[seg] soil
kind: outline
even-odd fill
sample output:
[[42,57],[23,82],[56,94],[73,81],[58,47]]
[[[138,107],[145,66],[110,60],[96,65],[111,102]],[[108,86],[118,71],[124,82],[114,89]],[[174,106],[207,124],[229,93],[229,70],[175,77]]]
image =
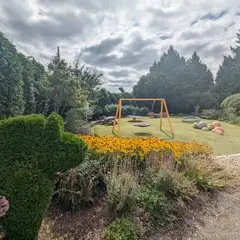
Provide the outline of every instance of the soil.
[[[105,198],[101,198],[92,205],[83,209],[73,212],[67,212],[55,209],[51,211],[48,218],[46,218],[42,225],[38,240],[56,240],[60,239],[67,240],[98,240],[102,239],[105,227],[110,223],[115,216],[109,207]],[[48,228],[50,223],[51,224],[50,228],[51,234],[55,237],[51,238],[46,232],[46,228]]]

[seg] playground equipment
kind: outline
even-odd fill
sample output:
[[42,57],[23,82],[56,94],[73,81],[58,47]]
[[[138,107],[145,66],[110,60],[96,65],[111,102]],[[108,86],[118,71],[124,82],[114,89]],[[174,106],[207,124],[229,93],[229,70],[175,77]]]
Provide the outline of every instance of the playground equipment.
[[182,122],[191,123],[199,122],[201,119],[199,117],[195,116],[186,116],[188,117],[183,117],[182,120]]
[[[154,103],[157,101],[161,102],[160,107],[160,130],[164,132],[162,128],[163,123],[162,118],[163,120],[163,113],[165,112],[167,116],[168,120],[168,122],[171,132],[171,138],[174,138],[174,133],[168,110],[167,105],[165,99],[161,98],[122,98],[118,100],[117,108],[113,125],[112,133],[120,137],[120,132],[122,113],[122,105],[123,101],[153,101]],[[140,127],[146,127],[150,126],[150,124],[136,124]],[[117,135],[114,130],[115,130],[116,123],[118,123],[118,128]],[[142,126],[139,126],[140,125]]]
[[150,124],[146,122],[140,122],[142,123],[138,123],[134,124],[134,126],[139,127],[146,127],[150,126]]

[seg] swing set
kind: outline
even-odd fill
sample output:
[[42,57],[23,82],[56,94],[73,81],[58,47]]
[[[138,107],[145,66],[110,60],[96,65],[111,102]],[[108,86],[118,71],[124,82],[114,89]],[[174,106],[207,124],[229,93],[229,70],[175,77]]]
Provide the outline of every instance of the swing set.
[[[165,133],[162,128],[163,126],[163,120],[162,122],[163,117],[163,113],[166,114],[171,133],[171,138],[174,138],[174,133],[167,106],[165,99],[161,98],[122,98],[118,100],[117,108],[113,124],[112,133],[117,136],[120,137],[121,130],[120,132],[121,127],[122,109],[122,103],[125,101],[153,101],[152,108],[148,115],[151,116],[152,112],[154,117],[155,113],[153,111],[153,108],[156,101],[158,101],[161,103],[160,106],[160,131],[164,132]],[[118,125],[117,128],[117,135],[115,132],[116,123]],[[145,126],[149,126],[151,125],[147,125]]]

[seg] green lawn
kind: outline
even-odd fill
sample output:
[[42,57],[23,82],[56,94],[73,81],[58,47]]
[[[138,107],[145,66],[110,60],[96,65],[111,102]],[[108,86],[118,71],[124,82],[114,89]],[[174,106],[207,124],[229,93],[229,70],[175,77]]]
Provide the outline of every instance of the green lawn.
[[[235,125],[227,124],[229,123],[222,122],[222,126],[225,130],[225,135],[222,136],[209,132],[193,129],[192,124],[187,123],[183,123],[180,118],[175,117],[171,119],[175,135],[175,141],[190,141],[195,140],[201,142],[206,142],[212,145],[215,154],[218,155],[240,153],[240,127]],[[170,140],[168,136],[159,130],[159,119],[149,119],[147,118],[143,120],[151,124],[151,126],[142,128],[133,126],[133,123],[130,123],[128,118],[121,119],[121,137],[128,137],[151,136],[155,136],[162,139],[168,139]],[[101,136],[112,135],[112,126],[106,126],[98,125],[94,127],[93,132]],[[167,119],[163,119],[163,130],[170,135],[170,131]],[[208,120],[205,122],[213,122]],[[116,127],[116,133],[117,131],[117,125]]]

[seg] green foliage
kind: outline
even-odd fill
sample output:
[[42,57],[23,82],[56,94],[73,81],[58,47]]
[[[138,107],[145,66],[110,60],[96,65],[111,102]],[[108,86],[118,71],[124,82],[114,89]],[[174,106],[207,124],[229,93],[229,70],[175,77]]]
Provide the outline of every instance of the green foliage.
[[161,168],[162,169],[155,169],[151,168],[146,171],[146,172],[144,176],[144,180],[145,184],[165,193],[166,195],[172,199],[178,200],[187,199],[196,195],[198,192],[194,183],[188,179],[181,173],[174,170],[169,170]]
[[0,169],[0,184],[1,194],[7,197],[10,203],[10,209],[8,213],[4,218],[4,226],[9,240],[31,240],[36,239],[41,222],[46,213],[46,211],[51,200],[54,187],[54,176],[56,172],[64,171],[75,166],[83,161],[86,150],[86,146],[80,138],[71,134],[63,132],[63,121],[58,115],[53,114],[47,119],[40,115],[32,115],[7,119],[0,122],[0,160],[1,164]]
[[138,238],[138,230],[135,223],[132,221],[128,219],[124,218],[120,218],[111,223],[106,229],[104,233],[104,240],[137,240]]
[[71,132],[76,133],[88,134],[90,130],[88,124],[89,118],[90,120],[93,114],[93,108],[91,107],[87,104],[84,104],[86,105],[80,108],[73,108],[67,112],[65,120],[65,128],[66,130]]
[[150,186],[145,186],[143,185],[139,191],[136,199],[138,204],[142,207],[148,212],[149,212],[152,218],[160,224],[164,224],[172,220],[173,219],[172,210],[173,212],[173,207],[171,201],[166,197],[165,193],[161,191]]
[[[141,107],[130,105],[124,105],[126,106],[122,106],[122,114],[123,116],[130,115],[136,115],[145,116],[149,113],[149,109],[146,107]],[[106,105],[104,109],[104,115],[108,116],[112,116],[115,115],[117,107],[117,105],[113,104],[109,104],[111,105]]]
[[240,93],[236,94],[230,96],[225,99],[224,100],[221,104],[221,107],[223,110],[230,109],[233,111],[235,108],[235,112],[239,117],[240,115]]
[[23,89],[23,83],[21,73],[22,69],[15,46],[6,39],[0,31],[0,90],[0,119],[20,115],[24,112]]
[[22,79],[24,84],[23,87],[24,102],[25,106],[24,114],[32,114],[36,112],[36,103],[34,93],[34,69],[31,61],[22,54],[20,52],[18,55],[22,66]]
[[222,63],[217,73],[216,80],[215,79],[216,84],[215,91],[218,94],[219,102],[221,102],[226,98],[231,95],[236,94],[240,92],[240,80],[239,82],[240,74],[240,35],[238,32],[237,35],[237,45],[234,49],[232,46],[231,50],[232,54],[228,56],[224,56],[223,62]]
[[235,124],[237,118],[236,109],[237,108],[227,107],[229,108],[224,108],[223,110],[222,119],[229,122],[233,124]]
[[55,202],[59,203],[65,207],[72,209],[72,210],[77,209],[83,204],[85,204],[94,201],[94,197],[103,193],[106,192],[105,177],[105,165],[98,160],[92,160],[86,159],[86,161],[81,164],[74,169],[68,171],[63,173],[58,173],[56,181],[56,189],[54,199]]
[[185,159],[184,164],[185,166],[184,175],[192,181],[193,181],[199,190],[204,191],[211,191],[223,187],[225,183],[223,179],[227,177],[227,173],[223,171],[222,170],[218,165],[215,165],[211,158],[207,158],[203,157],[202,158],[194,159],[188,158],[190,159]]
[[[133,87],[133,93],[135,97],[145,98],[152,97],[161,97],[166,99],[170,112],[177,113],[190,113],[194,110],[194,106],[198,105],[202,108],[211,107],[214,102],[211,92],[214,86],[213,81],[213,75],[206,65],[202,63],[198,55],[194,53],[191,59],[187,61],[179,55],[177,51],[171,46],[168,51],[161,56],[160,61],[154,63],[150,68],[149,73],[141,77],[137,84]],[[155,104],[154,111],[159,111],[159,105]]]
[[205,119],[219,120],[222,116],[222,112],[221,110],[211,109],[203,109],[201,112],[201,117]]
[[134,164],[134,162],[127,158],[126,159],[120,160],[114,159],[113,162],[113,166],[111,166],[110,171],[107,178],[107,188],[108,198],[111,205],[116,211],[125,211],[130,210],[132,209],[134,205],[137,192],[139,187],[138,180],[139,174],[137,170],[133,170],[135,169]]

